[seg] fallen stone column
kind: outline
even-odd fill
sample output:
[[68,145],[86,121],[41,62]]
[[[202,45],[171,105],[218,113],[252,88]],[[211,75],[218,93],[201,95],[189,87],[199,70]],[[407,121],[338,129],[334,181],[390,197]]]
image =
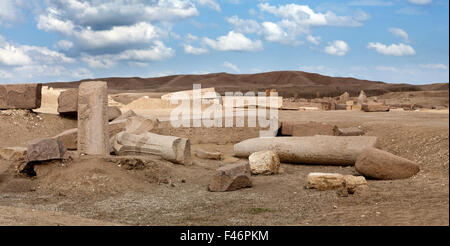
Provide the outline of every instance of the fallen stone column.
[[110,149],[109,142],[108,119],[108,109],[107,86],[107,82],[97,81],[92,82],[82,82],[79,87],[78,96],[78,134],[77,141],[79,154],[96,155],[109,155]]
[[0,109],[35,109],[41,107],[41,99],[42,97],[41,92],[42,88],[42,84],[9,84],[5,85],[0,85]]
[[156,155],[160,156],[164,159],[175,163],[186,164],[190,161],[190,144],[189,139],[170,136],[159,135],[147,132],[138,135],[126,132],[119,132],[113,139],[113,149],[116,155]]
[[361,136],[350,136],[346,137],[340,136],[314,136],[312,137],[278,137],[256,138],[246,140],[234,145],[234,152],[235,156],[245,158],[255,152],[267,150],[272,150],[278,154],[281,162],[289,163],[310,164],[339,165],[354,165],[359,154],[366,148],[371,147],[375,147],[377,141],[377,137]]

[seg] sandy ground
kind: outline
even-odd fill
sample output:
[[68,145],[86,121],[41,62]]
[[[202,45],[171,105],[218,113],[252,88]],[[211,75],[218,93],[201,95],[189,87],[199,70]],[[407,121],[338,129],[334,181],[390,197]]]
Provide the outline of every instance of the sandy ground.
[[[44,163],[36,167],[37,177],[29,178],[14,175],[9,162],[0,160],[0,225],[99,225],[108,224],[147,225],[449,225],[449,119],[448,110],[423,112],[406,111],[402,112],[370,113],[351,111],[279,111],[280,120],[313,121],[333,123],[341,127],[360,126],[369,135],[378,137],[380,148],[420,163],[421,171],[415,176],[406,180],[384,181],[369,180],[370,192],[341,198],[335,191],[318,191],[304,189],[307,174],[311,172],[336,172],[344,174],[356,174],[354,167],[282,164],[283,173],[271,176],[252,176],[253,187],[232,192],[212,193],[205,190],[215,169],[229,162],[235,161],[232,144],[221,145],[205,144],[192,146],[192,150],[201,149],[222,151],[226,157],[224,161],[201,160],[195,158],[191,166],[178,165],[153,157],[138,163],[103,158],[77,159],[72,161]],[[10,115],[0,114],[0,147],[13,146],[25,146],[27,141],[39,137],[51,137],[67,129],[76,127],[76,121],[45,113],[31,113]]]

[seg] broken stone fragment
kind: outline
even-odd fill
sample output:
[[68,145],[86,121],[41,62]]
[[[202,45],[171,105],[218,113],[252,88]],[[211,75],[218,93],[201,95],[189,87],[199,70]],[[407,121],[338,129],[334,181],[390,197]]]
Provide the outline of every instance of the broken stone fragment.
[[361,136],[365,134],[365,132],[359,128],[357,127],[352,127],[348,128],[339,128],[339,136]]
[[307,177],[307,183],[306,188],[311,189],[324,190],[328,190],[337,189],[343,187],[344,183],[344,177],[342,174],[334,173],[310,173]]
[[346,189],[349,194],[353,194],[362,186],[367,186],[367,182],[365,178],[362,176],[344,175],[344,188]]
[[198,158],[205,159],[220,160],[224,157],[223,156],[221,152],[211,152],[199,149],[195,151],[195,153]]
[[363,104],[362,106],[362,110],[365,112],[385,112],[390,110],[390,107],[386,105],[380,104]]
[[61,159],[64,157],[65,150],[63,145],[61,141],[57,139],[51,138],[45,138],[41,139],[36,139],[28,142],[27,153],[27,162],[43,161]]
[[208,186],[208,190],[214,192],[219,192],[232,191],[252,186],[251,177],[251,171],[250,166],[248,162],[238,162],[240,163],[228,164],[219,168],[214,175],[209,185]]
[[304,136],[327,135],[334,136],[338,135],[338,129],[336,125],[332,125],[324,123],[316,122],[304,122],[306,123],[298,122],[281,122],[281,134],[285,136]]
[[409,160],[392,154],[385,151],[373,148],[366,149],[358,156],[355,167],[356,171],[357,171],[366,177],[374,179],[385,180],[403,179],[408,178],[418,173],[420,169],[416,163]]
[[341,104],[345,104],[348,100],[349,102],[350,96],[348,92],[344,92],[339,98],[339,103]]
[[109,106],[108,109],[108,120],[111,121],[112,121],[116,119],[121,116],[122,113],[119,107],[115,106]]
[[27,150],[27,148],[25,147],[7,147],[5,148],[0,148],[0,159],[2,160],[11,161],[26,160]]
[[136,116],[136,113],[132,110],[128,110],[128,111],[120,115],[120,116],[113,120],[113,121],[117,121],[126,119],[130,117]]
[[189,164],[190,160],[190,144],[189,139],[170,136],[164,136],[146,132],[138,135],[127,132],[121,132],[112,138],[113,145],[113,149],[116,155],[155,155],[160,156],[164,159],[175,163],[184,164]]
[[130,133],[136,134],[140,134],[151,131],[158,128],[159,124],[159,120],[156,118],[150,118],[137,115],[138,116],[134,116],[126,118],[127,123],[126,124],[126,131]]
[[41,96],[42,84],[4,84],[0,86],[0,109],[35,109],[41,107]]
[[362,90],[361,91],[358,98],[358,105],[361,105],[367,103],[368,100],[367,97],[366,93]]
[[68,89],[68,90],[61,92],[58,98],[58,107],[57,109],[58,113],[64,116],[76,117],[77,115],[78,101],[78,89]]
[[249,157],[249,162],[252,173],[253,174],[260,174],[267,175],[276,174],[279,172],[280,164],[280,160],[278,156],[275,152],[271,151],[261,151],[253,153]]

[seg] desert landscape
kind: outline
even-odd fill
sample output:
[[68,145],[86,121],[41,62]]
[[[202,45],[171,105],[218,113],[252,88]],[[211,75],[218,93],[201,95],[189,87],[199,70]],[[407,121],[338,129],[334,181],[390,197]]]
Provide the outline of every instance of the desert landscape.
[[[257,74],[231,74],[183,75],[152,78],[101,78],[81,81],[40,84],[9,84],[0,86],[0,225],[445,225],[449,225],[449,83],[423,85],[395,84],[346,78],[331,77],[297,71],[280,71]],[[259,123],[251,127],[247,119],[242,127],[234,121],[232,127],[174,126],[170,114],[181,104],[170,104],[180,90],[192,96],[184,100],[195,103],[195,92],[200,94],[202,112],[212,105],[221,110],[228,107],[225,92],[263,92],[266,98],[279,102],[275,107],[246,96],[244,106],[231,106],[235,121],[239,112],[248,117],[259,113],[258,108],[277,112],[276,128],[267,131],[270,136],[260,137],[260,131],[269,129]],[[191,114],[191,122],[206,116]],[[193,90],[193,84],[201,84],[201,91]],[[221,120],[229,117],[220,113]]]

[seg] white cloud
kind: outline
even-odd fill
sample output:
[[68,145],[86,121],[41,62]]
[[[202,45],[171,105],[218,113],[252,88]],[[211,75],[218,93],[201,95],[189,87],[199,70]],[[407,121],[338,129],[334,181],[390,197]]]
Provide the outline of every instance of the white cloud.
[[74,77],[80,79],[85,79],[92,78],[93,76],[93,75],[88,69],[84,68],[78,68],[80,69],[76,69],[73,74]]
[[408,42],[409,38],[408,33],[402,29],[398,28],[388,28],[389,32],[390,32],[396,36],[401,38],[404,39],[405,42]]
[[187,42],[197,41],[199,38],[199,37],[194,35],[190,33],[189,33],[187,34],[186,34],[185,38]]
[[225,61],[222,65],[222,66],[227,68],[233,71],[238,73],[240,72],[239,68],[235,65],[227,61]]
[[261,27],[260,27],[259,23],[254,20],[247,20],[241,19],[237,16],[236,15],[228,18],[226,18],[227,22],[234,26],[234,30],[237,32],[244,33],[257,33],[259,32]]
[[380,53],[384,55],[402,56],[411,55],[415,55],[416,53],[414,49],[409,45],[404,44],[402,43],[396,44],[392,44],[388,46],[384,44],[377,42],[372,42],[368,44],[367,48],[369,49],[373,49]]
[[262,42],[259,40],[253,41],[242,34],[234,32],[235,31],[231,31],[225,36],[221,36],[216,39],[218,40],[214,40],[207,38],[203,38],[203,42],[207,45],[213,49],[221,51],[254,51],[261,50],[263,47]]
[[362,12],[355,16],[339,16],[334,13],[330,11],[323,13],[316,12],[306,5],[290,4],[285,5],[273,6],[268,3],[259,3],[258,6],[260,10],[266,12],[271,13],[287,20],[292,21],[299,25],[308,26],[362,26],[364,21],[368,19],[368,15]]
[[184,45],[184,49],[185,53],[190,54],[199,55],[204,54],[208,52],[208,50],[204,48],[199,48],[191,46],[193,45],[186,44],[188,45]]
[[0,45],[0,64],[2,64],[10,66],[17,66],[30,64],[33,60],[21,49],[16,47],[9,44],[5,44],[2,48]]
[[0,70],[0,78],[1,78],[5,79],[12,78],[12,74],[6,71],[2,70]]
[[17,20],[20,15],[20,11],[17,6],[17,2],[21,2],[22,1],[12,0],[1,0],[0,3],[0,25],[4,22],[13,22]]
[[287,40],[288,34],[281,28],[275,23],[271,22],[264,22],[262,23],[263,31],[264,35],[266,40],[272,42],[282,42]]
[[199,5],[206,6],[210,8],[219,12],[221,11],[221,8],[219,4],[213,0],[196,0],[196,1]]
[[315,45],[319,45],[321,41],[321,37],[317,36],[316,37],[311,35],[308,35],[307,37],[307,41]]
[[426,5],[432,3],[432,0],[408,0],[409,3],[419,5]]
[[57,42],[55,46],[57,49],[66,51],[67,50],[71,49],[73,46],[73,42],[66,40],[61,40]]
[[343,56],[347,53],[350,49],[347,43],[341,40],[336,40],[332,42],[325,48],[325,52],[332,55]]
[[374,0],[357,0],[349,3],[350,6],[391,6],[394,4],[390,1]]
[[153,45],[147,49],[129,49],[117,54],[112,54],[100,55],[92,56],[87,54],[83,54],[82,59],[85,62],[91,67],[96,68],[111,68],[115,66],[118,61],[133,61],[137,62],[158,61],[170,58],[174,56],[175,52],[172,48],[166,47],[163,43],[159,41],[155,41]]
[[447,66],[443,64],[424,64],[420,65],[421,68],[432,69],[437,69],[448,70],[448,66]]

